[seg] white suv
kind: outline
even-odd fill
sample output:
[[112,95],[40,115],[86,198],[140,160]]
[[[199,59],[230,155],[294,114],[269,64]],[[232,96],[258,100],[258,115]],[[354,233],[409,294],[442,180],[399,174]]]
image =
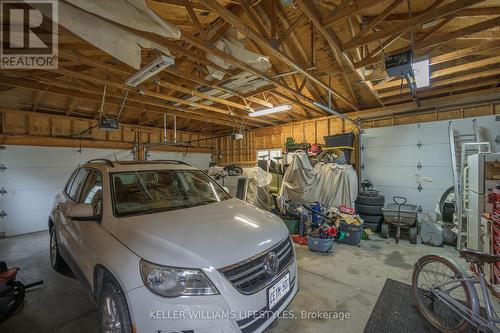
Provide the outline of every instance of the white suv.
[[89,290],[98,306],[99,332],[151,332],[262,332],[291,301],[298,289],[294,247],[284,223],[276,216],[230,196],[215,182],[203,172],[179,161],[113,162],[106,160],[93,160],[74,171],[62,193],[57,195],[49,220],[51,265],[58,271],[66,264]]

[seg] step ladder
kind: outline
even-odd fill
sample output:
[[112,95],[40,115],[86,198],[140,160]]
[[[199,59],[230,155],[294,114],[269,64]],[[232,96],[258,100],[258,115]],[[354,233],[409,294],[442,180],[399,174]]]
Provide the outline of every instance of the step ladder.
[[457,242],[456,247],[458,251],[465,246],[467,234],[467,213],[464,208],[464,203],[466,199],[466,177],[465,172],[468,159],[468,156],[483,152],[487,153],[491,152],[491,147],[489,142],[482,142],[478,141],[476,118],[472,120],[472,133],[464,134],[455,134],[453,127],[453,121],[450,121],[448,127],[453,176],[455,195],[456,218],[457,232]]

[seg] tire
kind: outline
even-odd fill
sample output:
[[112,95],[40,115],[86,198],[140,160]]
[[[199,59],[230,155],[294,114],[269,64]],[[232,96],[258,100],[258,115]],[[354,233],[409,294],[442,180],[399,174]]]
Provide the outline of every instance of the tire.
[[381,195],[372,196],[370,195],[364,195],[363,193],[359,193],[357,198],[355,202],[356,202],[356,204],[372,206],[384,206],[385,202],[385,197]]
[[364,205],[360,204],[356,204],[355,207],[357,213],[361,215],[382,215],[382,210],[383,206],[382,205],[376,206]]
[[129,312],[126,300],[121,289],[113,282],[106,282],[103,286],[99,297],[98,308],[98,315],[99,333],[106,333],[111,332],[118,333],[132,333],[133,331]]
[[410,227],[409,230],[409,240],[411,244],[417,244],[417,227]]
[[370,215],[360,214],[360,216],[363,220],[366,223],[379,224],[383,222],[383,216],[379,215]]
[[[431,283],[433,285],[440,282],[440,280],[433,281],[441,275],[446,277],[453,276],[460,278],[463,274],[453,263],[446,259],[435,255],[428,255],[421,258],[415,263],[412,278],[412,283],[413,295],[419,311],[425,318],[425,319],[441,332],[450,333],[463,332],[469,329],[470,325],[464,318],[456,319],[457,323],[450,325],[451,327],[445,326],[438,316],[441,309],[453,314],[453,310],[449,309],[426,289]],[[460,295],[461,300],[472,312],[472,296],[465,282],[461,282],[459,287],[455,289],[453,297]],[[439,270],[439,265],[444,265],[443,273],[437,275],[433,273],[429,274],[422,273],[426,266],[430,269]],[[446,274],[448,270],[454,274]]]
[[63,258],[61,256],[59,251],[57,238],[54,225],[50,230],[50,238],[49,249],[50,263],[52,268],[57,272],[61,273],[66,271],[67,267],[66,263],[65,263]]
[[390,225],[386,223],[383,223],[381,227],[381,232],[380,236],[383,238],[387,239],[389,235]]

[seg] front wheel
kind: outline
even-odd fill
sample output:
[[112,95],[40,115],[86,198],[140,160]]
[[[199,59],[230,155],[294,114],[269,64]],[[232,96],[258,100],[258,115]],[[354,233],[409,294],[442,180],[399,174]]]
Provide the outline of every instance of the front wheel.
[[50,263],[52,268],[57,272],[62,272],[67,268],[66,264],[60,254],[59,251],[58,243],[55,229],[54,225],[50,230],[50,246],[49,250],[50,256]]
[[[472,296],[465,282],[452,282],[456,279],[462,278],[462,272],[451,262],[439,256],[433,255],[429,255],[421,258],[415,263],[412,279],[413,294],[418,308],[421,314],[435,327],[442,332],[448,333],[463,332],[469,328],[469,324],[464,317],[458,314],[443,302],[443,296],[437,295],[436,291],[445,292],[451,297],[465,305],[468,309],[472,311]],[[451,282],[438,288],[433,287],[444,282]]]
[[125,297],[121,289],[111,282],[106,282],[103,287],[99,300],[98,306],[99,328],[99,333],[131,333],[133,332],[129,313]]

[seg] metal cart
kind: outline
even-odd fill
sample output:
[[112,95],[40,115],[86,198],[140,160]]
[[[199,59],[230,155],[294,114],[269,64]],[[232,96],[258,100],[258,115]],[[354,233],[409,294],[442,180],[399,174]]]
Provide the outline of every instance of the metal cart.
[[382,211],[384,218],[384,222],[381,229],[381,238],[388,238],[391,226],[397,227],[397,229],[395,241],[397,245],[399,242],[401,228],[410,230],[409,231],[410,244],[417,244],[417,228],[416,224],[417,218],[417,206],[412,204],[407,204],[407,198],[395,196],[393,199],[394,203],[390,203],[383,207]]

